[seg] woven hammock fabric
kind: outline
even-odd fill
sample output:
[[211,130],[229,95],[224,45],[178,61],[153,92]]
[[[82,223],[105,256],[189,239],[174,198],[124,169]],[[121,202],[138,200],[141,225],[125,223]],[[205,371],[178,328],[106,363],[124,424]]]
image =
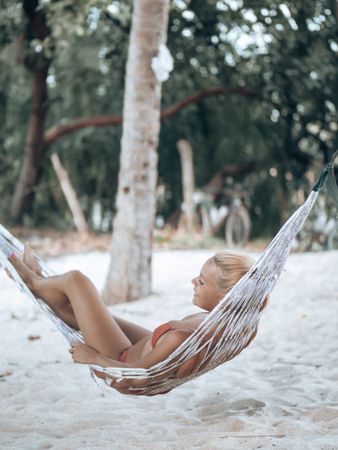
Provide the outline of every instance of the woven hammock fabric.
[[[274,287],[282,271],[296,235],[299,231],[310,212],[319,192],[313,190],[303,205],[290,217],[258,260],[252,267],[226,295],[200,325],[191,336],[186,339],[172,354],[163,361],[148,369],[138,368],[106,368],[90,365],[92,377],[100,383],[110,384],[113,377],[133,379],[146,381],[146,386],[129,389],[137,389],[140,394],[153,395],[168,391],[181,384],[186,382],[231,359],[240,353],[251,341],[256,333],[264,300]],[[6,257],[13,252],[23,255],[23,244],[8,232],[4,227],[0,225],[0,262],[10,273],[18,285],[42,310],[53,322],[69,342],[83,342],[82,334],[65,323],[54,313],[52,309],[41,300],[33,295]],[[176,378],[175,373],[182,364],[198,354],[197,362],[191,374],[184,378]],[[41,259],[36,257],[44,276],[54,275]],[[93,369],[103,372],[108,376],[105,381],[95,376]]]

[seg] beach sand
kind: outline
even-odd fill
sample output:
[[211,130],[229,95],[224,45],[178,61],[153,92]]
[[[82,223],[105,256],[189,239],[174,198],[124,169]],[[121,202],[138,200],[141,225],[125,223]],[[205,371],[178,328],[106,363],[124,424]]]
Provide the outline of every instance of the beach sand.
[[[122,396],[114,390],[102,391],[93,384],[86,366],[73,363],[68,352],[68,344],[51,322],[18,290],[12,281],[1,271],[0,279],[0,450],[75,449],[151,450],[277,449],[323,449],[327,450],[338,449],[338,251],[331,252],[292,254],[263,314],[256,339],[235,359],[166,395],[153,397]],[[111,312],[150,328],[168,320],[178,319],[199,309],[192,305],[191,278],[199,273],[201,265],[212,253],[205,251],[157,251],[153,259],[153,295],[139,301],[112,307]],[[102,288],[109,260],[107,253],[93,252],[85,254],[70,255],[49,260],[49,265],[58,272],[79,268],[93,280],[98,288]]]

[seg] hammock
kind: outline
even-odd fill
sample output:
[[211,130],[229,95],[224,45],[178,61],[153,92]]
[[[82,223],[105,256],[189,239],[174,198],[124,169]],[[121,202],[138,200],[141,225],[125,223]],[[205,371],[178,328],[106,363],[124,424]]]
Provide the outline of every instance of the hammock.
[[[266,297],[273,289],[281,273],[293,243],[294,238],[303,225],[313,206],[319,191],[329,175],[331,185],[336,186],[334,174],[334,160],[338,153],[337,151],[331,162],[324,167],[316,183],[304,204],[296,210],[284,225],[255,264],[251,268],[226,295],[190,336],[170,355],[163,361],[147,369],[141,368],[115,368],[90,365],[90,369],[93,380],[100,386],[110,385],[113,378],[130,379],[130,391],[137,389],[138,394],[153,395],[164,393],[230,360],[240,353],[251,341],[255,336]],[[82,335],[57,317],[53,310],[40,299],[35,297],[22,280],[6,257],[13,252],[23,254],[23,245],[0,224],[0,263],[8,270],[20,289],[30,297],[52,321],[69,342],[83,342]],[[180,379],[176,374],[178,368],[191,358],[195,358],[195,364],[190,375]],[[39,257],[35,255],[44,276],[50,276],[54,274]],[[102,372],[106,375],[105,380],[96,376],[94,370]]]

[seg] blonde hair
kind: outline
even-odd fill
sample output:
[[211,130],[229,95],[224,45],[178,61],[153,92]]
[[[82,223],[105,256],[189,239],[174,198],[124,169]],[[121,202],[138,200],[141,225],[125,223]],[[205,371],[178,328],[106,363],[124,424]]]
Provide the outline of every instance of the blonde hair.
[[255,260],[245,255],[238,254],[238,253],[227,251],[217,253],[211,258],[214,262],[219,270],[219,276],[216,277],[216,283],[218,288],[220,292],[224,295],[238,282],[243,275],[247,273],[253,264]]
[[[254,259],[246,255],[239,254],[234,252],[225,251],[223,252],[218,252],[211,258],[214,262],[219,270],[219,276],[216,277],[216,283],[217,287],[224,297],[229,291],[250,269],[254,263]],[[264,309],[266,305],[268,300],[268,295],[260,308],[260,310]]]

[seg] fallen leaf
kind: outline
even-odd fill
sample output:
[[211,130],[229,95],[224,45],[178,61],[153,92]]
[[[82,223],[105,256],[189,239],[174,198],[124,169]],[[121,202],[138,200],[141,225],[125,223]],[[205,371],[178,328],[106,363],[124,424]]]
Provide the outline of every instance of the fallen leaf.
[[42,338],[38,335],[30,335],[26,338],[31,341],[40,339]]
[[14,373],[10,371],[6,371],[4,372],[0,372],[0,378],[6,377],[11,375]]

